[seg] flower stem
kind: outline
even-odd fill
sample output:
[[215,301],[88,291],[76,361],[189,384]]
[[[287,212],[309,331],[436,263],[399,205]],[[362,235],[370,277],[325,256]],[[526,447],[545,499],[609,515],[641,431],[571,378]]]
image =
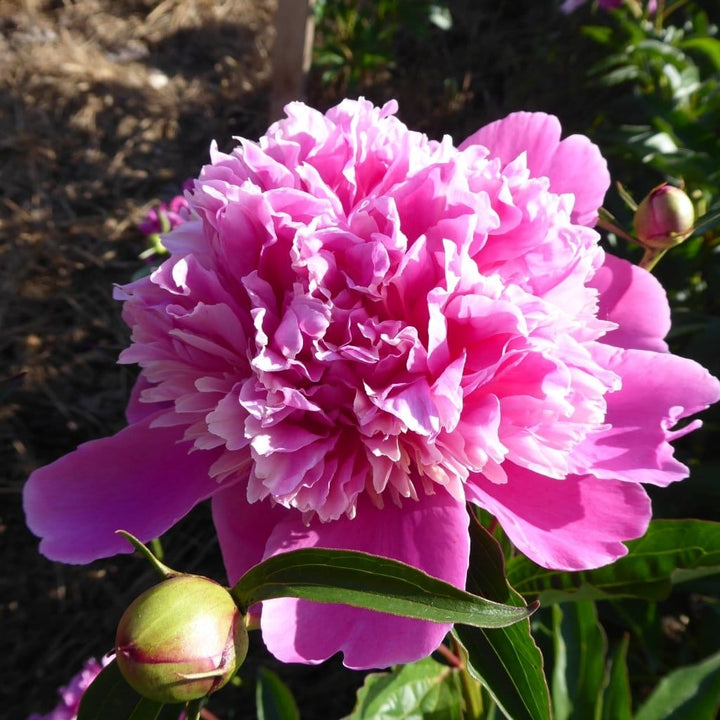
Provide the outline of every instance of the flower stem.
[[597,226],[607,231],[612,232],[618,236],[626,240],[635,243],[639,241],[610,220],[608,217],[603,217],[601,214],[597,222]]
[[468,720],[482,720],[483,716],[483,703],[480,683],[472,677],[466,667],[460,668],[460,676],[462,695],[464,702],[464,717]]
[[121,535],[127,539],[151,564],[164,580],[165,579],[182,574],[165,565],[155,556],[151,550],[135,537],[126,531],[117,529],[116,533]]
[[188,702],[186,708],[185,712],[185,716],[186,720],[200,720],[202,713],[202,698],[200,699],[192,700]]
[[447,661],[450,666],[457,668],[462,668],[463,664],[462,660],[449,648],[446,645],[442,644],[438,647],[437,652]]
[[652,273],[652,271],[662,257],[666,253],[667,249],[658,249],[646,247],[642,259],[638,262],[638,266]]

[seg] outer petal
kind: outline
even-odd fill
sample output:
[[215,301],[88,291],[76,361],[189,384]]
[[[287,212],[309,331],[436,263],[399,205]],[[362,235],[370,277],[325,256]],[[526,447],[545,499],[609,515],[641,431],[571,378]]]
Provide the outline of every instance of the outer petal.
[[299,515],[297,510],[289,510],[279,505],[274,506],[268,501],[248,503],[244,486],[237,485],[222,490],[213,496],[212,501],[213,521],[216,529],[229,583],[234,585],[245,572],[262,560],[265,555],[268,540],[276,525],[289,517]]
[[597,211],[611,182],[606,162],[597,147],[584,136],[572,135],[560,141],[561,127],[557,117],[543,113],[516,112],[489,124],[467,138],[458,148],[462,151],[470,145],[477,144],[489,148],[491,157],[498,157],[505,166],[525,151],[527,158],[527,165],[533,177],[548,177],[551,191],[558,194],[571,193],[576,197],[571,219],[576,223],[593,227],[597,219]]
[[[720,383],[696,362],[676,355],[640,350],[617,350],[608,346],[600,346],[599,350],[608,353],[603,364],[622,378],[622,389],[607,395],[607,430],[588,436],[572,455],[577,469],[581,468],[600,478],[614,478],[627,481],[648,483],[663,486],[688,476],[688,468],[673,457],[673,449],[669,441],[683,434],[683,430],[673,433],[672,429],[679,420],[697,413],[720,399]],[[697,427],[697,423],[689,425],[688,430]]]
[[[435,495],[421,497],[420,501],[405,501],[401,509],[391,504],[380,510],[365,500],[358,504],[357,516],[351,520],[346,518],[328,523],[313,522],[308,528],[296,512],[276,527],[267,545],[267,556],[302,547],[319,547],[359,550],[401,560],[459,587],[464,587],[469,559],[468,516],[464,503],[458,503],[442,490]],[[338,652],[344,653],[344,665],[355,669],[383,667],[417,660],[428,655],[437,648],[451,626],[404,618],[340,605],[328,605],[293,599],[280,599],[264,602],[262,613],[263,637],[268,648],[276,657],[285,662],[319,663]]]
[[610,480],[599,480],[592,477],[571,475],[562,480],[551,479],[517,466],[508,466],[508,484],[502,485],[493,484],[481,476],[474,476],[467,486],[468,498],[495,515],[504,530],[517,548],[541,566],[554,569],[577,570],[593,568],[608,564],[628,552],[622,541],[635,538],[644,534],[651,516],[650,502],[643,488],[639,485]]
[[170,409],[173,403],[169,402],[160,404],[156,403],[145,403],[140,400],[141,396],[144,390],[151,388],[154,385],[147,380],[144,373],[140,372],[135,383],[132,388],[125,414],[128,424],[138,423],[151,415],[157,414],[160,409]]
[[624,260],[607,254],[604,263],[598,270],[588,285],[600,291],[599,299],[598,318],[618,323],[619,327],[602,338],[602,342],[619,347],[666,352],[668,348],[663,339],[670,330],[670,310],[665,291],[657,279],[647,271]]
[[85,443],[73,452],[34,472],[26,483],[24,491],[24,507],[29,528],[41,538],[40,551],[51,559],[71,563],[82,563],[132,550],[126,540],[114,532],[119,529],[127,530],[143,541],[159,536],[179,520],[195,505],[217,490],[217,485],[209,478],[208,469],[217,456],[216,452],[197,451],[188,454],[192,443],[180,442],[184,428],[177,427],[150,429],[153,416],[128,427],[111,437]]

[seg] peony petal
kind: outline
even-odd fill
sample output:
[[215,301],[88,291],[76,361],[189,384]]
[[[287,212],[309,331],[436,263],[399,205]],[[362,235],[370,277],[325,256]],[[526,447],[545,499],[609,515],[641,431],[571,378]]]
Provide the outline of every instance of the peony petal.
[[132,424],[142,421],[150,415],[155,415],[161,408],[165,410],[172,408],[172,403],[165,402],[159,405],[155,403],[145,402],[141,399],[144,391],[153,387],[153,384],[148,381],[143,372],[141,372],[132,388],[125,414],[128,424]]
[[217,486],[208,476],[208,467],[217,456],[216,452],[199,451],[188,454],[192,444],[180,441],[185,428],[174,427],[150,429],[155,414],[122,430],[114,436],[82,444],[73,452],[34,472],[26,483],[24,491],[24,507],[29,528],[41,538],[40,551],[50,559],[71,563],[82,563],[133,550],[126,540],[115,533],[123,528],[143,541],[149,541],[166,531],[201,501],[217,491]]
[[599,480],[589,476],[571,475],[562,480],[555,480],[506,463],[509,481],[503,485],[494,484],[479,475],[473,476],[466,486],[469,499],[494,515],[515,546],[542,567],[565,570],[589,569],[608,564],[628,552],[622,541],[639,537],[644,534],[651,516],[650,500],[641,486],[612,480]]
[[[519,548],[548,568],[583,569],[608,563],[626,552],[622,542],[644,532],[651,510],[641,482],[663,485],[688,474],[668,444],[700,423],[674,424],[720,398],[720,386],[700,366],[667,353],[668,305],[661,287],[649,274],[604,255],[592,226],[610,181],[605,162],[587,137],[562,137],[558,119],[542,113],[515,113],[476,132],[457,151],[448,135],[439,143],[408,129],[394,117],[395,102],[378,109],[366,100],[347,100],[324,114],[298,103],[256,143],[243,140],[227,155],[211,149],[211,161],[187,194],[187,220],[166,237],[170,256],[151,276],[116,290],[133,341],[120,360],[139,364],[142,370],[127,408],[130,426],[115,437],[90,443],[30,477],[24,497],[29,523],[49,557],[79,562],[130,549],[113,531],[120,526],[147,540],[162,532],[209,495],[225,561],[232,582],[262,558],[300,546],[353,548],[395,557],[463,587],[468,563],[466,496],[495,514]],[[340,651],[349,667],[376,667],[423,658],[436,648],[449,627],[342,606],[281,598],[264,603],[262,625],[267,645],[281,660],[317,663]]]
[[557,117],[543,113],[517,112],[485,126],[467,138],[459,147],[461,151],[472,145],[481,145],[490,149],[490,157],[498,157],[505,166],[526,152],[527,166],[533,177],[548,177],[551,191],[559,194],[570,193],[574,195],[575,202],[571,217],[575,223],[592,227],[597,220],[597,210],[601,206],[610,181],[607,165],[598,148],[584,136],[572,135],[560,141],[561,127]]
[[[290,515],[272,533],[267,548],[267,556],[302,547],[319,547],[359,550],[403,561],[459,587],[464,587],[469,559],[468,517],[465,505],[454,500],[441,489],[436,495],[423,496],[417,501],[404,501],[402,508],[388,504],[381,510],[362,498],[355,519],[345,518],[328,523],[313,522],[307,527],[297,513]],[[417,660],[428,655],[437,648],[450,626],[405,618],[339,605],[326,605],[288,598],[263,602],[262,619],[263,638],[269,650],[283,662],[319,663],[338,652],[343,652],[345,666],[356,669],[388,666]]]
[[623,385],[621,389],[606,396],[608,408],[606,419],[608,429],[589,436],[574,452],[575,466],[600,478],[610,478],[665,486],[688,476],[688,468],[673,457],[673,449],[669,441],[678,435],[670,431],[679,420],[699,412],[720,399],[720,382],[694,361],[667,353],[658,353],[642,350],[619,351],[608,346],[601,346],[601,352],[607,352],[605,364],[622,378]]
[[667,345],[663,339],[670,330],[670,309],[664,289],[656,278],[647,271],[624,260],[607,254],[604,263],[598,270],[588,285],[600,291],[598,317],[618,324],[619,327],[603,337],[602,342],[619,347],[659,351],[663,352],[667,351]]
[[267,542],[275,526],[287,517],[298,515],[297,510],[289,510],[279,505],[274,505],[269,501],[253,503],[248,503],[244,489],[238,485],[220,491],[212,497],[212,514],[229,582],[233,586],[244,573],[263,559]]

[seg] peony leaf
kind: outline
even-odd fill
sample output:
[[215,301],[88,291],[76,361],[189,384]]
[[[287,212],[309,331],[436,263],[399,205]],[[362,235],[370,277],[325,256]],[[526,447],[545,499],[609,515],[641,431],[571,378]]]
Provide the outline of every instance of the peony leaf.
[[632,699],[627,664],[627,653],[629,645],[629,637],[625,635],[612,653],[607,671],[607,683],[603,695],[601,720],[632,720],[631,708],[632,704]]
[[697,220],[694,231],[696,235],[701,235],[713,231],[720,226],[720,202],[715,202],[708,210],[708,211]]
[[720,572],[720,523],[694,520],[658,520],[652,521],[645,536],[627,543],[629,554],[608,566],[589,571],[569,572],[543,569],[521,555],[514,557],[508,562],[508,579],[512,586],[525,597],[538,596],[542,604],[579,600],[595,600],[616,597],[632,597],[655,601],[662,599],[668,595],[673,585]]
[[594,603],[586,601],[553,606],[553,631],[555,661],[552,680],[553,720],[570,720],[574,718],[594,718],[602,693],[604,680],[607,645],[604,631],[599,623]]
[[170,705],[144,698],[132,689],[122,675],[114,659],[96,677],[83,695],[76,720],[177,720],[184,704]]
[[483,627],[504,627],[528,617],[536,608],[505,605],[468,593],[401,562],[357,551],[306,548],[283,553],[267,559],[249,570],[231,591],[241,609],[245,610],[255,603],[274,598],[293,597],[325,603],[341,604],[441,623],[460,623]]
[[[501,629],[480,629],[458,626],[452,631],[468,652],[467,667],[471,675],[481,681],[502,711],[514,720],[550,720],[549,693],[543,670],[543,658],[531,634],[528,620]],[[504,577],[504,560],[497,542],[477,523],[471,521],[471,555],[468,579],[468,590],[483,594],[496,600],[518,605],[524,604],[521,596],[509,587]]]
[[679,43],[680,47],[684,50],[697,51],[705,57],[712,64],[715,71],[720,71],[720,41],[712,37],[692,37]]
[[353,712],[343,720],[404,720],[408,718],[441,718],[445,720],[462,720],[462,698],[459,671],[437,662],[430,657],[418,662],[397,667],[388,673],[372,673],[367,676],[363,685],[358,691],[356,705]]
[[300,720],[300,715],[294,697],[289,689],[276,674],[266,668],[260,667],[258,674],[256,688],[256,704],[257,720]]
[[713,720],[717,718],[720,707],[720,650],[697,664],[679,668],[671,672],[663,678],[650,696],[636,713],[635,720],[682,720],[689,718],[696,720]]

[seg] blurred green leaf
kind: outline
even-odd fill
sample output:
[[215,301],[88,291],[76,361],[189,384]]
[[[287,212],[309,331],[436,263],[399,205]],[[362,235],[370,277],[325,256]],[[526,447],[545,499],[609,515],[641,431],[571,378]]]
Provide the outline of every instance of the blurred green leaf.
[[627,655],[629,644],[629,637],[625,634],[621,641],[614,649],[608,661],[606,686],[602,698],[602,714],[599,720],[632,720],[632,698],[627,666]]
[[83,695],[76,720],[176,720],[185,704],[169,705],[144,698],[132,689],[121,673],[114,659],[98,675]]
[[679,668],[663,677],[653,692],[636,713],[635,720],[716,720],[720,706],[720,650],[699,663]]
[[706,37],[692,37],[680,43],[680,47],[686,50],[694,50],[699,52],[711,62],[716,72],[720,70],[720,41],[714,38]]
[[585,36],[600,44],[606,44],[613,39],[614,35],[612,28],[605,26],[593,25],[595,26],[583,26],[581,29],[581,33]]
[[687,62],[687,58],[683,52],[678,48],[666,42],[653,38],[648,38],[637,43],[636,50],[646,53],[650,57],[659,58],[666,62],[672,62],[679,66],[684,66]]
[[374,673],[367,676],[363,686],[358,690],[356,706],[353,711],[345,720],[409,720],[413,719],[462,720],[462,698],[459,671],[444,665],[429,657],[418,662],[397,667],[388,673]]
[[[468,652],[467,667],[472,676],[480,680],[502,711],[515,720],[550,720],[549,692],[543,670],[543,658],[531,634],[530,623],[526,620],[503,629],[486,629],[482,630],[460,626],[454,628],[453,633]],[[503,556],[499,546],[492,536],[474,520],[470,526],[471,540],[471,557],[467,583],[468,589],[499,601],[520,605],[524,604],[521,596],[509,587],[505,578]]]
[[278,676],[267,668],[261,667],[258,673],[256,688],[256,706],[257,720],[300,720],[300,714],[294,698],[288,687],[282,682]]
[[466,592],[431,576],[409,565],[382,557],[356,551],[307,548],[283,553],[267,559],[247,572],[234,587],[231,592],[241,608],[246,608],[258,602],[272,598],[293,597],[321,602],[342,604],[441,623],[460,623],[483,627],[503,627],[528,617],[533,609],[500,604]]
[[599,623],[594,603],[586,601],[553,606],[553,619],[555,658],[552,681],[552,703],[554,720],[582,720],[596,717],[601,706],[607,644],[604,631]]
[[607,599],[613,597],[633,597],[657,601],[667,596],[673,584],[688,578],[678,571],[695,570],[704,574],[720,573],[720,523],[690,520],[659,520],[651,522],[645,537],[628,542],[628,554],[610,565],[594,570],[575,572],[554,571],[539,567],[523,556],[517,555],[508,562],[508,582],[525,597],[538,596],[542,604],[570,601]]
[[640,71],[635,67],[631,65],[624,65],[608,72],[599,79],[598,84],[606,86],[612,86],[631,82],[638,79],[640,76]]
[[714,230],[720,226],[720,202],[714,204],[704,215],[697,220],[694,231],[698,236]]

